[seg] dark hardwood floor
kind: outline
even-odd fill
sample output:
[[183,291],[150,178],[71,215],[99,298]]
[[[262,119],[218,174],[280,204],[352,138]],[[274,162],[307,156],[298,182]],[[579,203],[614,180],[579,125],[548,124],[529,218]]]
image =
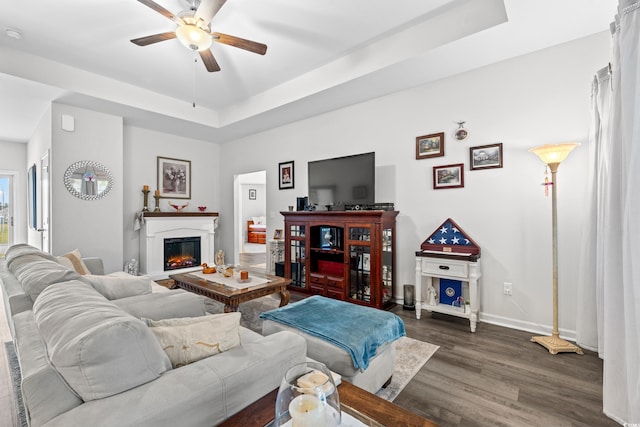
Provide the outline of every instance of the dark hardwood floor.
[[468,320],[423,311],[420,321],[415,318],[415,312],[403,310],[399,304],[391,310],[404,319],[407,336],[441,346],[440,348],[395,400],[396,404],[445,426],[619,426],[602,413],[602,362],[595,353],[587,351],[582,355],[568,353],[552,355],[540,345],[530,342],[530,333],[479,322],[476,333],[470,333]]

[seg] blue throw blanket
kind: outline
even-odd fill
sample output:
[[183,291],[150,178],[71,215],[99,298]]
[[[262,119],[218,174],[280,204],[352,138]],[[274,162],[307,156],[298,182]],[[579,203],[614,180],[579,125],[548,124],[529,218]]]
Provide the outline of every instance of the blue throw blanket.
[[371,358],[375,355],[378,348],[385,343],[393,341],[405,335],[405,329],[403,321],[395,314],[388,312],[319,296],[313,296],[292,304],[260,314],[260,318],[279,322],[330,342],[335,345],[346,350],[351,356],[355,368],[363,370],[367,369]]

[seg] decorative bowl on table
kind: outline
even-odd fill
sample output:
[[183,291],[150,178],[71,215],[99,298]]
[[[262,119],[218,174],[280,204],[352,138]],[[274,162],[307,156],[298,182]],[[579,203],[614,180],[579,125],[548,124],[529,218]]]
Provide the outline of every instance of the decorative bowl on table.
[[207,207],[205,206],[198,206],[199,211],[203,212],[205,211]]
[[186,204],[182,205],[177,205],[173,203],[170,201],[168,201],[169,206],[170,206],[175,209],[178,213],[182,212],[184,208],[185,208],[189,205],[188,201]]

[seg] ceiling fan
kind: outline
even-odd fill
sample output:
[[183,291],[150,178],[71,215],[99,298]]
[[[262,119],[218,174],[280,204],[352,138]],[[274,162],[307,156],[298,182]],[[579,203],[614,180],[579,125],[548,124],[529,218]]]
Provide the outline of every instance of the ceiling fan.
[[176,30],[134,39],[130,41],[139,46],[145,46],[155,43],[176,38],[185,46],[190,49],[198,52],[206,68],[210,72],[220,71],[220,67],[209,48],[214,41],[262,55],[266,54],[267,46],[264,44],[229,35],[211,31],[210,23],[214,16],[225,4],[226,0],[192,0],[190,8],[176,15],[151,0],[137,0],[177,24]]

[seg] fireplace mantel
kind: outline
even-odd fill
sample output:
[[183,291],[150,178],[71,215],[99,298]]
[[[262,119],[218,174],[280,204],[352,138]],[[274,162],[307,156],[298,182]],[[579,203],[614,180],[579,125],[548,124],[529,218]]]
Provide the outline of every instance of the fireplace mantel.
[[164,239],[186,237],[201,237],[201,256],[202,262],[213,263],[215,253],[214,240],[218,217],[218,213],[212,212],[145,212],[140,235],[140,261],[141,273],[145,274],[154,280],[167,278],[169,274],[188,272],[195,268],[187,268],[168,271],[164,271]]
[[150,218],[171,217],[217,217],[220,215],[216,212],[144,212],[143,215],[144,218]]

